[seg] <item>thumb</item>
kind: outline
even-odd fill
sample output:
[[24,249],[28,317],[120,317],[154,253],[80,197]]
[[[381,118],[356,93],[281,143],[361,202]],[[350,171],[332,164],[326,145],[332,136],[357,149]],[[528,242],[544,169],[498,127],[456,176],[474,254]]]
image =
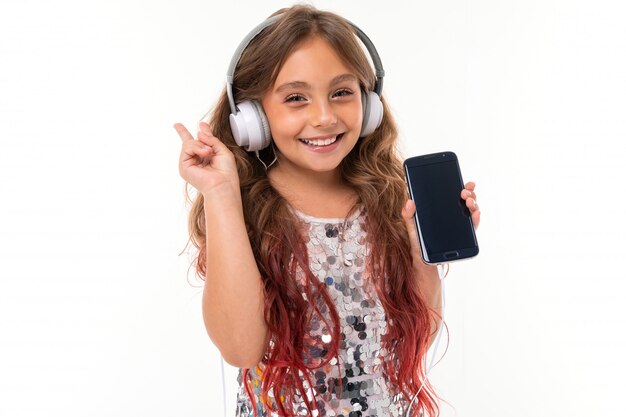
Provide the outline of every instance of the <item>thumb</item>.
[[402,217],[404,218],[407,229],[410,244],[411,248],[411,252],[414,264],[415,266],[420,258],[421,260],[420,249],[420,245],[416,225],[414,219],[414,215],[416,211],[416,207],[414,202],[409,199],[403,208],[402,213]]
[[405,205],[402,210],[402,217],[406,220],[412,220],[412,218],[415,213],[415,209],[416,209],[414,201],[409,199],[405,204]]
[[411,244],[418,241],[417,238],[417,231],[415,223],[413,217],[415,213],[416,209],[415,203],[409,199],[403,208],[402,213],[402,217],[404,218],[411,241]]

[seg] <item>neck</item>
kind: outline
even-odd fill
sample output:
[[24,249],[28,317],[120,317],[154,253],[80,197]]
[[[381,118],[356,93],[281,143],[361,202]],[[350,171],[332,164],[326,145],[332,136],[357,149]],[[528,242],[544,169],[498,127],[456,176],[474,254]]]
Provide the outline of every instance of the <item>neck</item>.
[[328,192],[345,188],[345,184],[342,181],[338,167],[331,171],[322,172],[305,169],[295,166],[279,156],[277,163],[273,168],[268,171],[268,177],[273,184],[283,185],[295,190],[300,189],[308,190],[307,192],[319,191]]
[[342,217],[346,207],[350,207],[356,199],[356,195],[350,186],[342,180],[338,168],[332,171],[324,172],[312,171],[290,166],[288,163],[280,163],[268,170],[268,177],[273,187],[293,206],[308,214],[324,217]]

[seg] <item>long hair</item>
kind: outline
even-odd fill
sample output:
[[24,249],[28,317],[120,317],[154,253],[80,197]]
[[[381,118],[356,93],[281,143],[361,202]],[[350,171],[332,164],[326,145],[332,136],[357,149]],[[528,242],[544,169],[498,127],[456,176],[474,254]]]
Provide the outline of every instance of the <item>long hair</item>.
[[[304,400],[310,413],[317,407],[315,400],[307,402],[306,386],[312,387],[311,370],[327,364],[339,353],[340,325],[338,314],[326,289],[310,271],[306,247],[299,221],[291,211],[285,198],[271,185],[264,167],[253,154],[237,146],[230,129],[229,120],[230,108],[225,89],[218,100],[209,123],[212,131],[234,154],[239,175],[245,224],[264,287],[264,313],[271,340],[264,357],[261,378],[261,393],[264,407],[283,416],[293,415],[291,404],[298,395]],[[382,346],[389,354],[381,359],[384,373],[394,388],[409,401],[417,392],[425,378],[425,363],[434,311],[430,309],[420,288],[413,264],[408,233],[401,212],[408,195],[404,181],[402,163],[397,150],[397,128],[383,97],[384,114],[381,125],[371,134],[360,139],[339,166],[342,180],[356,191],[358,198],[349,215],[361,206],[367,214],[365,226],[370,255],[367,260],[368,270],[388,321],[388,330],[382,340]],[[242,55],[234,74],[233,93],[236,101],[259,100],[272,87],[285,60],[305,40],[315,35],[326,41],[356,75],[363,90],[372,91],[375,81],[373,70],[349,23],[339,16],[307,5],[297,5],[277,12],[285,14],[276,23],[265,29],[252,40]],[[330,321],[324,321],[333,336],[322,361],[312,365],[304,360],[302,352],[307,336],[307,327],[314,315],[322,317],[321,311],[329,311]],[[198,194],[190,209],[189,224],[190,239],[199,251],[194,263],[197,273],[206,278],[206,237],[203,194]],[[434,417],[439,414],[435,393],[427,379],[414,408]],[[303,286],[295,277],[299,268],[305,275]],[[251,402],[256,411],[256,400],[251,397]],[[249,370],[244,370],[245,384]]]

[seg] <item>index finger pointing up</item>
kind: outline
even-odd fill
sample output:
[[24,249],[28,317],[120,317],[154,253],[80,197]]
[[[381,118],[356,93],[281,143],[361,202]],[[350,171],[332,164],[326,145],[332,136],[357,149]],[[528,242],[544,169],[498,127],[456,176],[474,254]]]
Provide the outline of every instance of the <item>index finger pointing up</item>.
[[181,123],[177,123],[173,125],[173,126],[179,135],[182,141],[194,140],[194,138],[188,130]]

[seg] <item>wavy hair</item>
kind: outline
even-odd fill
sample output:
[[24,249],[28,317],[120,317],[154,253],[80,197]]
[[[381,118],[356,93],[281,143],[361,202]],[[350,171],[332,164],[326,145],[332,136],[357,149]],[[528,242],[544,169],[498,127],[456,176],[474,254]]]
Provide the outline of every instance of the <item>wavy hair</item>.
[[[230,130],[229,119],[230,109],[228,99],[224,88],[213,111],[209,124],[213,133],[234,153],[240,181],[245,224],[264,287],[264,313],[271,340],[264,357],[261,378],[261,393],[264,407],[283,416],[293,416],[292,402],[300,395],[311,415],[318,401],[307,401],[306,386],[312,387],[311,371],[327,364],[338,355],[341,328],[337,311],[325,287],[310,271],[306,247],[299,221],[291,211],[285,198],[271,185],[263,166],[255,156],[237,145]],[[397,150],[397,128],[383,97],[384,115],[381,125],[371,134],[358,140],[356,145],[339,166],[342,180],[356,191],[358,198],[347,218],[361,205],[367,214],[365,227],[370,254],[367,263],[370,276],[387,317],[388,329],[382,340],[382,346],[389,354],[381,358],[383,372],[395,390],[409,400],[417,393],[425,378],[425,361],[431,335],[430,331],[435,312],[429,307],[419,286],[413,263],[408,233],[401,212],[408,195],[404,181],[402,163]],[[284,62],[301,43],[313,36],[318,36],[327,42],[354,72],[363,90],[372,91],[375,81],[374,72],[349,23],[339,16],[307,5],[297,5],[277,12],[285,14],[276,23],[266,28],[252,40],[242,55],[234,74],[233,91],[236,102],[247,100],[260,100],[273,85]],[[186,193],[188,201],[192,203],[188,222],[190,239],[199,251],[193,265],[203,280],[206,276],[206,236],[203,195],[199,193],[193,202]],[[311,364],[304,359],[303,350],[307,342],[307,327],[314,315],[321,317],[333,336],[324,348],[326,353],[321,362]],[[430,416],[439,415],[439,409],[433,388],[427,380],[418,395],[417,410]],[[244,384],[257,415],[256,404],[247,383],[249,369],[244,369]],[[299,268],[304,272],[303,284],[295,277]],[[322,311],[328,311],[329,320],[323,318]],[[260,156],[268,157],[265,149]],[[281,394],[272,397],[269,392]]]

